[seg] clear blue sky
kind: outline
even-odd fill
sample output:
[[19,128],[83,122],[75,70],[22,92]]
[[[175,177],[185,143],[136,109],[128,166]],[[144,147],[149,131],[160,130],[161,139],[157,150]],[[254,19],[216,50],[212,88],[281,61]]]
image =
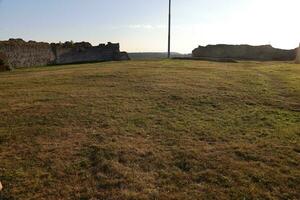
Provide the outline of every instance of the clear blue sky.
[[[21,38],[28,40],[55,42],[70,40],[77,41],[88,41],[96,45],[108,41],[121,43],[121,49],[129,52],[138,51],[167,51],[167,16],[168,0],[0,0],[0,40],[5,40],[9,38]],[[173,0],[172,51],[187,53],[199,45],[222,43],[239,44],[246,43],[255,45],[262,44],[271,44],[276,47],[285,48],[295,48],[300,41],[299,11],[300,5],[300,0]]]

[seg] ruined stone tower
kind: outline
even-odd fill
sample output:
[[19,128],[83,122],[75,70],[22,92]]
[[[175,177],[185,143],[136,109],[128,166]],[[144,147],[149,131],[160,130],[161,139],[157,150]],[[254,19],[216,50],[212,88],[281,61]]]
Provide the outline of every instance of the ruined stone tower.
[[297,50],[296,63],[299,64],[300,64],[300,45],[299,43],[299,48]]

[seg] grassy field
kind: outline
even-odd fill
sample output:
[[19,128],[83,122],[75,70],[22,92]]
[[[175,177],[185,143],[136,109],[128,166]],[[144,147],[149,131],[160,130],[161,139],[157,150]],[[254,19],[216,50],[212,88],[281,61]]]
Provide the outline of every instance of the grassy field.
[[216,63],[196,61],[181,61],[160,60],[156,61],[132,61],[22,69],[0,74],[0,180],[5,188],[0,194],[0,200],[17,199],[105,199],[109,200],[162,199],[246,199],[300,199],[300,65],[279,62],[269,63],[244,62],[236,64]]

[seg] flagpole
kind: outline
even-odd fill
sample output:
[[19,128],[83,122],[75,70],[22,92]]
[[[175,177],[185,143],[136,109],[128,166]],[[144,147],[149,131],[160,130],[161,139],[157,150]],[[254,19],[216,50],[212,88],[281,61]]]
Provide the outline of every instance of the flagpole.
[[169,0],[169,15],[168,30],[168,58],[172,57],[171,56],[171,0]]

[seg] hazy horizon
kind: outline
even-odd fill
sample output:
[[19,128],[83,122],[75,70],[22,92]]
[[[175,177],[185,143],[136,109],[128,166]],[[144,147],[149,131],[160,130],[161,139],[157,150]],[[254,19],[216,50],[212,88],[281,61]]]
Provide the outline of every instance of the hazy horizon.
[[[25,40],[31,40],[51,42],[67,41],[71,40],[75,42],[84,41],[90,42],[94,45],[109,42],[120,42],[122,50],[130,52],[167,52],[167,40],[168,0],[154,0],[150,1],[142,0],[112,0],[108,1],[100,0],[91,0],[87,1],[79,0],[54,0],[50,1],[28,0],[21,1],[17,0],[0,0],[0,40],[6,40],[10,38],[21,38]],[[300,6],[300,0],[288,0],[284,1],[278,0],[266,0],[262,1],[256,0],[188,0],[173,0],[172,15],[172,52],[189,53],[199,45],[216,44],[241,44],[260,45],[269,44],[276,48],[289,49],[296,48],[300,41],[300,28],[296,22],[298,10]]]

